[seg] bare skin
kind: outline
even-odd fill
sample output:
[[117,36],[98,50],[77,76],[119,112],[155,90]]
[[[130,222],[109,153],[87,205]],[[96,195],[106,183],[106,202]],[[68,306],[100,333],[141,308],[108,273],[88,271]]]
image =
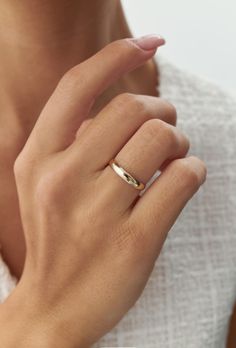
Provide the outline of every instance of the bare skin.
[[[20,165],[15,166],[15,177],[13,171],[14,163],[26,142],[45,104],[63,75],[72,67],[83,61],[114,40],[132,36],[127,24],[118,0],[108,1],[37,1],[26,0],[18,2],[1,1],[0,21],[5,30],[0,32],[0,45],[1,49],[0,64],[1,91],[0,96],[1,109],[0,122],[0,162],[1,166],[0,181],[1,198],[0,203],[0,240],[3,255],[11,270],[17,277],[21,277],[26,255],[26,251],[15,181],[18,181],[19,190],[23,192],[21,181],[22,171],[25,177],[32,175],[25,168],[29,160],[26,155]],[[70,328],[69,333],[71,342],[68,338],[68,326],[44,316],[41,305],[42,293],[45,284],[46,270],[38,259],[28,258],[26,270],[20,284],[5,305],[1,307],[1,328],[0,337],[6,348],[14,346],[23,347],[33,346],[56,347],[65,346],[63,340],[58,340],[58,332],[64,327],[62,338],[64,338],[68,347],[73,347],[78,343],[81,348],[96,340],[116,323],[136,300],[145,284],[154,260],[157,256],[169,227],[173,220],[173,214],[168,221],[168,226],[163,231],[162,238],[156,241],[158,246],[153,254],[151,259],[147,259],[145,269],[140,276],[141,281],[139,286],[130,284],[130,292],[129,303],[122,303],[116,317],[110,322],[102,323],[95,338],[91,336],[91,332],[84,330],[85,336],[74,334],[77,329],[83,330],[83,326],[75,327],[73,321],[78,319],[77,310],[64,310],[73,299],[72,292],[65,302],[51,303],[50,298],[56,294],[52,292],[44,310],[55,314],[59,310],[63,310],[63,316]],[[103,92],[99,95],[87,116],[89,118],[96,116],[114,97],[124,92],[157,96],[157,73],[151,54],[136,70],[121,76]],[[159,110],[154,118],[160,118],[170,124],[175,125],[175,112],[168,104],[157,105],[150,99],[138,99],[139,104],[148,105],[149,116],[155,108]],[[24,299],[36,292],[30,280],[37,273],[38,292],[25,307]],[[111,312],[114,308],[100,308],[95,305],[98,317]],[[182,145],[182,153],[176,155],[183,156],[187,149],[183,134],[177,137]],[[51,263],[49,255],[53,245],[49,243],[44,246],[45,255],[49,252],[45,262]],[[192,191],[188,193],[189,197],[197,188],[195,175],[191,174]],[[20,324],[18,318],[9,325],[8,318],[15,317],[15,313],[22,313]],[[204,169],[198,159],[189,159],[195,170],[197,165]],[[104,255],[108,255],[114,246],[108,244],[104,250]],[[87,294],[75,283],[73,291]],[[27,234],[29,242],[34,237],[29,228]],[[29,255],[37,252],[28,245]],[[120,160],[128,162],[129,158],[121,155]],[[32,223],[27,218],[23,218],[23,224]],[[78,307],[84,300],[83,295],[77,302]],[[7,332],[15,333],[14,337],[6,337]],[[31,189],[37,188],[38,184],[36,180]],[[57,249],[58,260],[63,256]],[[41,226],[35,221],[35,230]],[[51,287],[58,288],[59,284],[54,283]],[[163,137],[163,146],[168,145]],[[183,163],[188,176],[188,167]],[[85,288],[90,284],[84,281]],[[114,294],[120,298],[122,293]],[[46,192],[47,197],[54,199],[50,195]],[[71,279],[60,279],[67,281],[71,282]],[[71,223],[71,231],[75,228]],[[67,253],[71,253],[71,245]],[[94,332],[94,326],[89,328]],[[36,149],[39,144],[35,141]],[[101,301],[98,295],[96,300]],[[130,273],[134,271],[131,266]],[[59,264],[55,264],[56,270]],[[96,271],[91,267],[92,272]]]
[[[5,29],[0,34],[0,45],[1,49],[0,62],[0,78],[1,82],[0,103],[1,107],[0,124],[0,163],[1,167],[0,180],[1,197],[0,202],[0,240],[3,256],[13,273],[19,278],[22,272],[25,258],[25,242],[20,217],[13,170],[14,161],[24,145],[41,111],[62,75],[73,66],[86,59],[110,42],[118,39],[132,36],[128,27],[119,1],[56,1],[29,1],[25,0],[20,2],[6,1],[1,1],[0,10],[0,17],[1,27]],[[153,95],[157,95],[156,87],[157,81],[155,66],[151,60],[138,69],[117,81],[111,86],[99,97],[90,113],[89,117],[93,117],[101,108],[115,96],[123,92]]]
[[[88,60],[68,71],[61,80],[42,112],[22,151],[15,162],[14,171],[19,199],[22,222],[26,238],[27,256],[23,275],[16,289],[2,306],[0,321],[0,339],[6,348],[16,345],[20,347],[89,347],[115,326],[124,315],[134,304],[145,286],[169,230],[189,199],[195,194],[206,178],[205,164],[195,156],[185,157],[189,148],[189,141],[183,133],[170,123],[175,122],[176,113],[174,107],[162,99],[150,96],[123,93],[112,99],[77,136],[77,131],[89,112],[97,96],[116,80],[152,57],[157,47],[164,43],[161,38],[149,38],[138,40],[118,40],[109,45]],[[161,175],[140,198],[138,190],[121,180],[107,164],[112,157],[146,184],[158,169],[162,170]],[[21,320],[8,320],[10,313],[21,313]],[[163,120],[163,115],[172,122],[168,123]]]

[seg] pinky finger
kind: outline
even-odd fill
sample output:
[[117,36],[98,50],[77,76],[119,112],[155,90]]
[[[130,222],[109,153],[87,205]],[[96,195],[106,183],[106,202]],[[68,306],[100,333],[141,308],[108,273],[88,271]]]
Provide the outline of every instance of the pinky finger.
[[199,188],[204,182],[206,178],[206,168],[204,162],[194,156],[190,156],[184,158],[173,160],[164,170],[160,175],[141,197],[133,208],[130,218],[133,222],[138,221],[139,223],[139,229],[144,236],[149,245],[153,246],[157,256],[168,232],[183,209],[192,196],[197,192]]

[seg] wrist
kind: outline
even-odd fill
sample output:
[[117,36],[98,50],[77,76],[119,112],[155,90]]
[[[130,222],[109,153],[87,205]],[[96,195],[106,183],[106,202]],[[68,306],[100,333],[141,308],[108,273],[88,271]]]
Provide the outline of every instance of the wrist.
[[78,336],[76,338],[76,342],[73,342],[71,337],[67,333],[62,321],[53,314],[49,315],[47,309],[41,304],[36,302],[33,298],[32,293],[25,291],[22,293],[20,284],[4,303],[0,305],[0,344],[6,348],[11,348],[15,347],[22,348],[43,348],[89,348],[81,343]]

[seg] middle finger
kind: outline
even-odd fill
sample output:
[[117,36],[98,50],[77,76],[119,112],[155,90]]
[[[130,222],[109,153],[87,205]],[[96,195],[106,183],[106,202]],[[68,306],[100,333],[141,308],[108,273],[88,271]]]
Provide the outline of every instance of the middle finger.
[[86,163],[86,168],[82,169],[90,172],[99,171],[105,168],[107,164],[122,148],[144,122],[153,119],[159,119],[171,124],[176,124],[176,112],[173,106],[163,99],[151,96],[137,95],[125,93],[113,99],[90,123],[69,149],[72,158],[75,163],[80,159],[80,163]]
[[[144,123],[126,144],[117,155],[115,159],[116,162],[137,180],[145,184],[150,180],[157,170],[160,170],[163,164],[167,161],[183,157],[187,154],[189,147],[189,142],[186,136],[177,128],[162,121],[157,119],[153,119]],[[99,187],[102,187],[105,193],[103,194],[108,204],[114,204],[119,205],[118,211],[125,211],[131,206],[139,194],[141,192],[123,180],[114,172],[110,166],[107,166],[102,173],[99,179],[100,180]]]

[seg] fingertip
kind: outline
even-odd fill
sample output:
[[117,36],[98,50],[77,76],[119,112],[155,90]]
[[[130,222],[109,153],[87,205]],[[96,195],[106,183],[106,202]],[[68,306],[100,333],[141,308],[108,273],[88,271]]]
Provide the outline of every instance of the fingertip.
[[207,176],[207,169],[206,165],[204,161],[195,156],[189,156],[185,158],[189,161],[191,161],[191,165],[194,169],[196,173],[198,176],[199,182],[199,186],[203,185],[206,180]]
[[151,51],[155,50],[159,47],[164,45],[166,42],[164,38],[162,36],[154,34],[151,34],[136,38],[129,39],[134,43],[140,48],[145,51]]

